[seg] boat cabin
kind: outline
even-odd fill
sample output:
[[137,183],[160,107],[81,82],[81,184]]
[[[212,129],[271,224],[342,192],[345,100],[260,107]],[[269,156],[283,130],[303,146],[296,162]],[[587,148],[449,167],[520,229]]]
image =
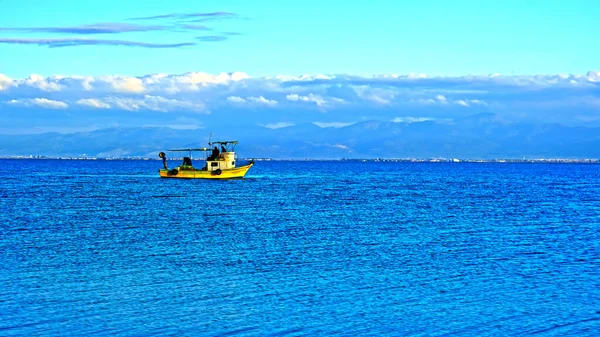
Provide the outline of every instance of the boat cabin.
[[235,154],[235,146],[239,143],[236,141],[216,141],[208,144],[214,147],[206,152],[211,154],[206,156],[206,170],[211,171],[222,170],[235,168],[236,161]]
[[[210,147],[206,148],[188,149],[177,149],[167,150],[165,151],[180,152],[189,152],[189,156],[183,157],[183,161],[179,168],[181,170],[199,170],[212,172],[213,171],[217,171],[219,172],[223,170],[232,169],[236,167],[236,163],[235,146],[239,143],[236,141],[217,141],[215,142],[208,142]],[[192,163],[192,152],[203,152],[205,153],[204,157],[206,164],[203,168],[195,168]],[[162,151],[159,155],[163,160],[166,170],[166,155]]]

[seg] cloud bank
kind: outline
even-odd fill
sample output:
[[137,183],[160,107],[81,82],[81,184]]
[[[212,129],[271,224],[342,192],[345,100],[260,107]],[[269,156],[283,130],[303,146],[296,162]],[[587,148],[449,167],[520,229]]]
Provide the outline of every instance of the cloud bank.
[[195,72],[180,74],[152,74],[138,77],[113,75],[96,77],[84,76],[48,76],[32,75],[26,78],[16,79],[0,74],[0,119],[9,120],[8,114],[14,109],[24,110],[20,114],[31,114],[30,122],[35,124],[36,116],[43,109],[69,111],[83,119],[101,116],[112,119],[132,122],[132,113],[136,114],[136,123],[142,120],[147,124],[157,123],[155,114],[174,115],[178,118],[202,114],[207,122],[219,123],[234,122],[275,127],[305,123],[332,126],[339,126],[372,119],[408,123],[427,121],[446,121],[484,112],[492,112],[506,121],[524,120],[581,125],[600,125],[600,71],[591,71],[585,74],[518,76],[506,76],[495,74],[484,76],[430,77],[422,74],[358,76],[348,75],[318,75],[254,77],[242,72],[214,74]]

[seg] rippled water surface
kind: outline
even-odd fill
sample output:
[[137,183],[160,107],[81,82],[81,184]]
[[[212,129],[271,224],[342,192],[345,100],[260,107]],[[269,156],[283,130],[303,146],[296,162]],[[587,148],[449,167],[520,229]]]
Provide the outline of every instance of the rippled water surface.
[[298,336],[333,335],[356,336],[525,336],[600,336],[600,165],[539,164],[320,162],[257,162],[244,180],[224,181],[158,179],[159,161],[106,161],[2,160],[4,172],[0,192],[0,336],[111,335],[199,335]]

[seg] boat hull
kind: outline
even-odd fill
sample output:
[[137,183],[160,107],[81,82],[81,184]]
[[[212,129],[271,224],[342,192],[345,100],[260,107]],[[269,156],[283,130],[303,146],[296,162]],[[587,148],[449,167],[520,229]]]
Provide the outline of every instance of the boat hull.
[[159,171],[161,179],[162,178],[195,179],[239,179],[244,177],[247,172],[253,165],[252,162],[251,164],[230,169],[225,169],[218,172],[193,169],[189,169],[180,167],[171,170],[161,169]]

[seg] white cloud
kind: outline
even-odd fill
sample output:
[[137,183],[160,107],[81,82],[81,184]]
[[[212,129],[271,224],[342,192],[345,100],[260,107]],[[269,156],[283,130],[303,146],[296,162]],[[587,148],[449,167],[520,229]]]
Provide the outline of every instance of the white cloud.
[[375,103],[379,104],[386,105],[391,103],[391,101],[382,97],[376,95],[372,95],[367,98],[367,99]]
[[325,98],[319,95],[316,95],[312,93],[307,94],[309,95],[303,96],[296,94],[290,94],[286,95],[286,99],[290,101],[299,102],[311,102],[315,103],[319,107],[324,107],[329,106],[333,103],[345,103],[345,100],[335,97]]
[[81,78],[81,85],[82,87],[85,91],[89,91],[93,90],[92,83],[93,81],[94,83],[94,78],[92,77],[85,77]]
[[406,116],[408,117],[395,117],[392,121],[392,122],[399,123],[410,123],[421,122],[425,121],[434,120],[434,118],[428,117],[412,117]]
[[260,105],[271,106],[275,106],[279,103],[275,100],[266,99],[264,96],[254,97],[253,96],[244,98],[237,96],[229,96],[226,100],[235,104],[250,104],[252,103]]
[[251,78],[250,77],[248,74],[241,72],[235,72],[231,74],[230,77],[232,81],[239,81],[247,79]]
[[437,103],[437,101],[433,99],[418,99],[417,102],[424,105],[433,105]]
[[0,91],[2,91],[7,89],[10,87],[18,85],[12,79],[5,75],[1,73],[0,74]]
[[390,105],[395,98],[397,93],[394,89],[386,88],[372,87],[368,85],[362,85],[358,86],[354,86],[353,88],[359,98],[368,102],[374,103],[377,105]]
[[198,102],[185,101],[165,98],[160,96],[154,96],[146,95],[142,98],[118,97],[107,97],[97,101],[98,103],[111,105],[120,109],[130,111],[149,110],[153,111],[166,112],[181,110],[196,112],[202,112],[206,109],[203,104]]
[[65,102],[51,100],[44,98],[34,98],[32,99],[23,99],[15,100],[15,99],[5,102],[6,104],[16,106],[22,106],[26,107],[37,106],[44,108],[53,109],[65,109],[69,107]]
[[275,123],[261,124],[261,126],[272,129],[277,129],[291,126],[295,125],[294,123],[282,122],[279,122]]
[[[304,74],[300,76],[278,75],[272,78],[281,81],[303,81],[324,80],[328,80],[333,79],[336,77],[335,76],[319,74],[315,75]],[[266,79],[270,79],[269,77]]]
[[[426,75],[422,73],[417,74],[411,73],[410,72],[407,76],[408,78],[413,79],[420,79],[427,78],[427,75]],[[397,75],[396,76],[397,78]]]
[[441,95],[437,95],[435,98],[435,100],[441,104],[446,104],[447,102],[447,100],[445,96]]
[[129,93],[141,93],[145,91],[145,88],[143,82],[140,78],[124,76],[106,76],[99,79],[102,81],[109,84],[116,92]]
[[259,104],[269,106],[273,106],[277,105],[278,102],[274,100],[266,99],[265,97],[261,96],[257,97],[247,97],[247,101],[253,102]]
[[315,95],[311,93],[307,95],[309,96],[300,96],[297,94],[290,94],[286,96],[286,99],[292,101],[299,101],[312,102],[316,103],[317,106],[322,106],[326,104],[326,102],[321,96]]
[[217,75],[214,75],[202,72],[191,72],[181,75],[177,75],[168,77],[176,82],[181,83],[186,83],[191,85],[214,84],[221,84],[226,83],[230,81],[238,81],[249,78],[248,74],[242,73],[232,73],[234,74],[221,73]]
[[234,103],[246,103],[247,101],[245,99],[238,96],[231,96],[227,97],[227,100]]
[[475,99],[476,100],[467,100],[468,103],[478,105],[487,105],[487,103],[483,101]]
[[229,85],[233,83],[243,81],[251,78],[246,73],[240,72],[235,72],[230,74],[226,73],[221,73],[217,75],[214,75],[202,72],[189,72],[184,74],[176,75],[156,74],[143,77],[143,81],[149,92],[166,91],[172,93],[200,91],[214,86],[225,85]]
[[36,88],[45,91],[49,92],[56,91],[60,91],[64,88],[57,82],[63,78],[61,76],[56,76],[48,78],[44,78],[44,77],[36,74],[32,74],[29,78],[23,80],[22,83],[27,86]]
[[600,71],[589,71],[586,75],[588,81],[593,82],[600,82]]
[[467,107],[475,105],[479,105],[484,106],[488,104],[486,102],[478,99],[464,99],[450,100],[443,95],[435,95],[435,98],[429,98],[425,99],[421,98],[416,100],[417,103],[423,105],[431,105],[429,106],[436,105],[445,106],[456,105],[464,107]]
[[111,107],[110,105],[98,99],[81,99],[76,102],[76,104],[77,104],[95,108],[104,109],[110,109]]
[[81,99],[76,102],[76,104],[101,109],[106,109],[115,108],[128,111],[132,111],[147,110],[163,112],[177,111],[181,110],[195,112],[202,112],[206,109],[203,104],[199,102],[186,101],[166,98],[159,96],[154,96],[146,95],[141,98],[139,97],[118,97],[112,96],[99,99]]

